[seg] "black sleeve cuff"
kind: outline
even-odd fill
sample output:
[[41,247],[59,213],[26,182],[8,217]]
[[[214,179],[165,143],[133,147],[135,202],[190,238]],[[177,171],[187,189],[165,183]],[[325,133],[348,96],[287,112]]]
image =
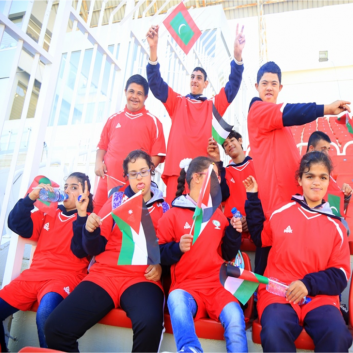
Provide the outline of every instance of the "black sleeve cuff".
[[316,105],[316,117],[323,117],[324,115],[324,105]]
[[312,289],[310,281],[306,278],[304,278],[300,280],[304,284],[308,291],[308,295],[311,296],[312,294]]
[[258,192],[253,193],[249,192],[245,193],[247,194],[247,199],[250,201],[255,201],[259,200],[258,196]]
[[77,221],[76,219],[77,224],[82,225],[84,225],[86,223],[88,216],[82,217],[78,215],[77,216]]
[[34,200],[30,199],[29,194],[23,199],[23,205],[27,207],[32,207],[33,209],[34,205],[34,203],[38,200],[32,201]]

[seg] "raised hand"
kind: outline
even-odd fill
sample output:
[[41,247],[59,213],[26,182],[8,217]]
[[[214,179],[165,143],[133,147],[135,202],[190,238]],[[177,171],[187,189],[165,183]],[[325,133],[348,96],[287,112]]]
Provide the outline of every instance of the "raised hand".
[[236,36],[234,44],[234,57],[238,62],[242,61],[242,52],[244,48],[245,44],[245,34],[243,33],[244,29],[244,25],[243,25],[241,30],[239,33],[239,24],[237,24],[236,31]]
[[146,38],[148,43],[150,47],[150,60],[153,61],[157,61],[157,54],[158,38],[159,26],[157,25],[153,26],[151,26],[146,35]]
[[324,105],[324,115],[338,115],[343,112],[346,111],[351,112],[351,110],[349,106],[351,103],[352,102],[342,100],[338,100],[328,105]]
[[47,184],[40,184],[34,188],[29,194],[29,198],[33,201],[35,201],[39,198],[39,194],[41,189],[44,189],[50,192],[54,192],[54,188],[51,185]]
[[345,196],[350,196],[352,193],[352,188],[349,184],[343,183],[342,187],[341,191],[342,190]]
[[210,158],[216,162],[220,161],[220,153],[218,145],[216,141],[215,141],[212,136],[208,141],[207,152]]
[[89,197],[90,193],[88,189],[87,179],[85,182],[84,192],[82,186],[82,185],[79,181],[79,189],[80,195],[79,195],[77,200],[76,201],[76,208],[80,217],[86,217],[87,215],[87,209],[89,201]]
[[100,227],[101,223],[102,225],[101,219],[99,216],[94,213],[91,213],[88,217],[88,218],[86,222],[86,226],[85,227],[87,231],[92,233],[96,228]]
[[246,190],[246,192],[253,193],[259,192],[258,191],[258,185],[254,177],[252,176],[250,176],[243,181],[243,185],[245,186]]

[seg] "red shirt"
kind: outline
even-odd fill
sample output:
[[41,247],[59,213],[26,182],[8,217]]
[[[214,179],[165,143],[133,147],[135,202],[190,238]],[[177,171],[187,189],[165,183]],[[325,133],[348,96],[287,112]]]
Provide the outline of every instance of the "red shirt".
[[[298,202],[293,201],[284,205],[273,212],[268,221],[265,222],[261,237],[263,247],[272,246],[270,251],[264,276],[275,278],[284,283],[288,284],[303,277],[308,274],[325,270],[332,267],[342,270],[348,280],[350,276],[350,257],[346,230],[340,221],[326,215],[305,209]],[[339,309],[340,305],[338,296],[318,295],[313,297],[311,302],[303,306],[292,305],[302,323],[308,312],[320,306],[327,305],[333,305]],[[265,308],[272,303],[279,303],[288,304],[285,298],[270,293],[266,290],[265,285],[260,285],[258,293],[258,308],[260,317]]]
[[200,156],[207,156],[207,150],[208,140],[212,135],[212,119],[213,115],[212,111],[213,101],[216,108],[220,115],[223,116],[230,103],[228,103],[224,88],[212,99],[208,99],[204,101],[192,99],[178,94],[169,87],[167,101],[163,103],[168,113],[172,120],[172,124],[168,141],[167,156],[163,176],[164,179],[169,176],[181,174],[179,165],[181,160],[185,158],[194,158]]
[[33,223],[33,234],[30,239],[38,242],[33,258],[30,269],[22,272],[22,280],[33,281],[54,279],[64,277],[68,275],[76,275],[83,279],[86,275],[89,262],[87,258],[78,259],[71,250],[71,242],[73,235],[73,223],[77,218],[77,213],[69,216],[65,216],[60,209],[56,209],[55,218],[40,211],[32,212],[31,216]]
[[123,161],[132,150],[140,149],[152,156],[166,156],[166,151],[165,140],[163,130],[163,126],[159,120],[147,110],[143,108],[137,112],[130,112],[126,106],[124,110],[113,115],[108,119],[102,131],[100,140],[98,144],[98,148],[107,151],[104,157],[104,162],[107,167],[107,173],[119,180],[123,181]]
[[269,214],[278,204],[286,202],[293,195],[302,193],[302,189],[299,186],[295,178],[295,174],[300,162],[300,156],[297,148],[290,128],[283,126],[282,113],[285,105],[257,101],[252,106],[248,115],[248,126],[249,138],[255,171],[259,188],[259,197],[261,201],[266,218],[268,218]]

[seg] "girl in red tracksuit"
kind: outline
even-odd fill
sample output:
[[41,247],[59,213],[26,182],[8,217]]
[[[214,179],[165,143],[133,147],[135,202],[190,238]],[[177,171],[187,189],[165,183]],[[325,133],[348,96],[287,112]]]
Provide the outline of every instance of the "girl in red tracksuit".
[[[221,321],[225,329],[225,337],[228,352],[247,351],[247,342],[245,332],[245,324],[243,312],[235,297],[222,286],[219,277],[220,268],[224,260],[232,260],[240,248],[241,240],[241,224],[241,220],[233,218],[231,222],[237,227],[236,231],[221,211],[217,208],[193,245],[192,241],[193,235],[189,234],[191,229],[195,209],[205,175],[212,161],[206,157],[196,157],[189,165],[186,172],[182,169],[178,183],[177,198],[173,201],[171,210],[166,213],[160,220],[158,226],[158,235],[161,251],[161,265],[171,265],[171,274],[172,282],[168,299],[168,306],[177,348],[177,351],[192,352],[202,352],[202,348],[196,335],[193,319],[197,320],[208,315],[212,319]],[[186,179],[190,190],[190,195],[182,195]],[[213,169],[218,173],[216,164]],[[215,183],[221,193],[216,179]]]
[[[272,246],[264,275],[278,280],[289,285],[285,298],[272,294],[266,290],[265,285],[260,285],[258,292],[258,311],[262,326],[261,339],[264,352],[288,352],[295,351],[295,341],[304,327],[306,331],[313,339],[316,351],[347,352],[352,343],[352,339],[340,311],[339,295],[347,285],[350,274],[350,257],[346,231],[339,218],[333,215],[329,204],[322,200],[328,188],[332,166],[328,156],[321,152],[311,152],[302,157],[297,175],[297,180],[303,191],[303,195],[295,195],[287,204],[279,204],[266,221],[257,195],[258,187],[254,178],[250,177],[244,181],[247,191],[246,211],[248,227],[252,238],[257,246]],[[309,303],[299,306],[298,303],[306,296],[312,299]]]
[[[88,217],[79,217],[79,223],[86,224],[82,234],[84,248],[88,254],[95,255],[95,262],[90,268],[90,273],[70,295],[70,300],[63,302],[52,314],[48,320],[46,327],[46,336],[49,347],[67,352],[78,352],[78,340],[86,331],[100,320],[112,309],[119,307],[123,309],[132,322],[133,334],[134,332],[132,352],[158,352],[164,329],[164,295],[160,280],[162,270],[160,264],[150,265],[118,265],[122,250],[123,240],[122,232],[110,216],[101,222],[101,218],[107,215],[114,209],[141,190],[145,202],[152,221],[151,226],[156,230],[158,221],[169,207],[163,200],[162,192],[151,185],[151,177],[153,165],[151,158],[145,151],[135,150],[128,155],[123,164],[124,173],[129,179],[129,185],[124,192],[118,192],[113,194],[100,211],[100,217],[93,213]],[[153,233],[157,247],[159,251],[155,233]],[[149,237],[146,231],[145,239]],[[136,249],[140,243],[135,243]]]
[[[0,320],[2,321],[19,310],[25,311],[30,309],[35,302],[39,302],[36,318],[40,347],[47,347],[44,332],[44,325],[49,315],[61,301],[67,297],[70,293],[87,274],[88,259],[82,245],[82,227],[77,220],[81,207],[81,203],[77,201],[79,196],[83,191],[87,201],[85,208],[90,213],[93,209],[92,196],[90,192],[90,184],[88,176],[82,173],[73,173],[67,178],[64,189],[69,197],[57,209],[54,217],[39,210],[32,212],[35,202],[39,197],[40,188],[53,191],[51,186],[47,184],[40,184],[38,188],[34,189],[23,199],[19,200],[9,215],[8,224],[10,229],[21,236],[38,242],[30,268],[22,273],[0,291]],[[7,351],[5,341],[3,325],[0,325],[0,344],[3,351]]]

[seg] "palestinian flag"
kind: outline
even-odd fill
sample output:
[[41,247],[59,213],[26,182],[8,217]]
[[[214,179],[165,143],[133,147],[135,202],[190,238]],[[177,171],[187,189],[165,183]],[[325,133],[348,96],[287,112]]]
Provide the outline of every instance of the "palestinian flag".
[[215,173],[212,173],[213,169],[213,164],[210,164],[201,189],[197,205],[193,216],[195,224],[193,240],[193,244],[194,244],[208,223],[215,211],[221,203],[222,199],[221,191],[219,183]]
[[212,131],[212,135],[215,141],[220,144],[222,145],[232,130],[233,126],[229,125],[221,116],[217,110],[214,104],[213,104]]
[[106,174],[107,180],[107,186],[108,194],[108,198],[114,193],[119,191],[121,187],[122,187],[126,184],[125,183],[113,177]]
[[[58,206],[58,202],[49,202],[38,199],[37,200],[34,204],[35,207],[38,208],[41,212],[46,213],[53,217],[54,217]],[[54,188],[58,188],[61,186],[45,176],[40,175],[36,177],[35,177],[34,181],[33,181],[25,195],[26,196],[36,187],[40,184],[48,184],[52,186]]]
[[113,218],[122,233],[122,243],[117,265],[152,265],[160,263],[160,252],[158,242],[153,224],[147,207],[145,207],[141,191],[110,212]]
[[170,14],[163,22],[163,23],[173,38],[184,52],[187,55],[197,40],[202,34],[200,30],[195,23],[182,1]]
[[243,305],[245,305],[257,288],[260,283],[267,284],[269,283],[269,279],[265,277],[229,264],[222,264],[220,272],[220,281],[226,290],[233,294]]

